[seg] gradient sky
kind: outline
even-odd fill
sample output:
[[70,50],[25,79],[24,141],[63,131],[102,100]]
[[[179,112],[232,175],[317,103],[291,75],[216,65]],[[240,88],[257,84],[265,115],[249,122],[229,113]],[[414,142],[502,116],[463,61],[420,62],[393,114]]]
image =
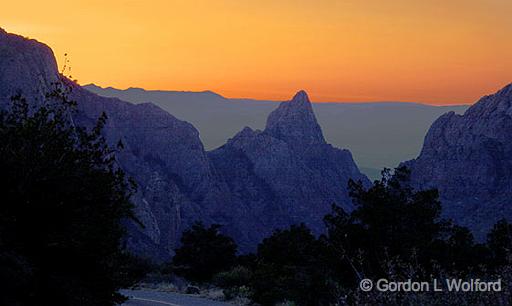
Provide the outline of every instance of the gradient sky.
[[472,103],[481,96],[492,92],[512,81],[512,0],[328,0],[306,1],[302,0],[248,1],[243,0],[181,1],[120,0],[114,1],[52,1],[27,0],[23,1],[2,1],[0,12],[0,28],[39,40],[52,47],[61,66],[64,53],[68,53],[72,69],[71,74],[82,84],[92,83],[120,88],[135,87],[170,90],[212,90],[228,97],[244,97],[281,100],[287,99],[298,89],[306,89],[314,101],[380,101],[389,100],[414,101],[438,104]]

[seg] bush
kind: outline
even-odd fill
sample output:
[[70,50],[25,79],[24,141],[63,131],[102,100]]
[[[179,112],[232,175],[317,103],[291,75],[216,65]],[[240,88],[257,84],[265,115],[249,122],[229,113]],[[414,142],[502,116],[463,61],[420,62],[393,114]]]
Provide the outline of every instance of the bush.
[[219,225],[212,225],[207,228],[201,223],[196,223],[189,229],[183,232],[181,240],[181,247],[177,249],[172,261],[173,271],[189,280],[201,283],[208,281],[217,273],[227,270],[233,266],[236,260],[236,253],[237,247],[232,238],[221,234]]
[[508,223],[504,218],[495,224],[493,228],[490,232],[488,236],[487,242],[489,247],[492,254],[491,266],[494,268],[499,268],[499,267],[511,264],[512,246],[512,225]]
[[258,261],[251,284],[252,298],[255,302],[265,305],[274,305],[281,302],[290,301],[300,305],[329,305],[335,297],[336,285],[332,282],[330,269],[325,263],[322,255],[326,252],[325,247],[311,232],[304,224],[285,230],[278,230],[271,236],[265,239],[258,247],[257,255]]
[[388,262],[399,261],[417,266],[418,277],[427,277],[435,272],[436,266],[440,265],[446,272],[474,272],[489,259],[489,253],[486,247],[475,243],[469,229],[454,225],[440,218],[441,208],[438,193],[436,189],[416,191],[409,186],[409,170],[399,166],[392,175],[387,169],[383,173],[383,178],[367,188],[360,183],[349,181],[349,190],[356,206],[355,210],[348,214],[338,207],[333,206],[333,212],[324,218],[328,229],[326,239],[333,268],[337,271],[338,278],[346,286],[356,286],[358,280],[364,277],[376,278],[388,276],[386,266]]
[[131,198],[136,186],[126,178],[124,172],[116,166],[114,152],[101,135],[101,130],[107,119],[103,113],[92,131],[77,127],[69,120],[74,102],[68,101],[61,87],[56,87],[55,91],[48,95],[45,103],[38,108],[32,108],[22,96],[13,97],[11,109],[0,113],[0,192],[3,197],[0,206],[0,282],[5,286],[0,298],[0,304],[5,305],[111,305],[124,299],[116,291],[127,284],[125,276],[119,274],[127,258],[120,245],[121,239],[124,234],[123,219],[133,219]]
[[249,287],[247,286],[234,286],[236,287],[232,287],[224,289],[223,290],[224,297],[226,300],[241,299],[248,299],[251,295],[251,291]]
[[235,287],[244,286],[249,284],[252,277],[252,272],[246,267],[241,266],[237,266],[228,271],[222,272],[215,275],[213,279],[213,283],[217,286],[223,288],[228,288]]

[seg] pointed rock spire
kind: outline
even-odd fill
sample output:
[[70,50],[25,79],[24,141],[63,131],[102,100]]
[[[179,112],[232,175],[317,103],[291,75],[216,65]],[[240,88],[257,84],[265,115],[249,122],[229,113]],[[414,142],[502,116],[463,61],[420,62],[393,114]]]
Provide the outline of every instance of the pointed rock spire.
[[282,102],[277,109],[272,112],[268,117],[265,132],[272,136],[280,139],[288,143],[292,143],[296,146],[306,146],[314,144],[324,144],[325,140],[320,127],[315,117],[311,103],[306,92],[302,90],[295,95],[291,101],[287,102]]
[[299,90],[294,96],[290,102],[291,103],[297,105],[310,105],[311,103],[309,99],[308,94],[303,90]]

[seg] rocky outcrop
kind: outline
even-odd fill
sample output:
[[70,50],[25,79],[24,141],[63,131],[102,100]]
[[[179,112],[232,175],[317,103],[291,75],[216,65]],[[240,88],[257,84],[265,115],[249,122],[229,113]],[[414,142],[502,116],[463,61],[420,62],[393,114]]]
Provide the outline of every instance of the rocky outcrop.
[[[461,105],[438,106],[404,102],[383,102],[331,103],[313,103],[313,109],[326,141],[338,147],[349,147],[363,173],[379,180],[382,168],[395,166],[402,161],[416,157],[421,149],[425,135],[432,123],[444,113],[451,111],[462,114],[469,106]],[[207,150],[215,149],[225,144],[228,139],[247,126],[258,129],[264,129],[268,115],[276,108],[276,102],[250,99],[232,99],[223,97],[211,92],[190,92],[147,90],[136,88],[130,88],[123,90],[109,87],[104,88],[90,84],[82,87],[101,96],[118,98],[124,101],[135,103],[144,103],[150,101],[180,119],[190,122],[199,130],[203,144]]]
[[321,145],[326,143],[320,127],[313,112],[311,103],[305,91],[299,91],[289,103],[283,103],[274,111],[269,115],[265,129],[266,133],[291,145],[296,147],[300,150],[313,145]]
[[367,178],[359,172],[349,151],[335,148],[325,142],[321,129],[317,122],[307,95],[304,91],[299,91],[291,101],[281,103],[279,107],[269,115],[265,131],[256,131],[246,128],[229,140],[227,144],[208,154],[224,180],[234,192],[233,194],[239,202],[244,203],[253,211],[247,215],[256,216],[267,225],[262,235],[268,234],[270,229],[303,222],[319,233],[323,228],[322,218],[330,211],[331,205],[335,203],[348,210],[352,210],[352,203],[347,194],[347,183],[350,178],[367,182]]
[[32,103],[37,103],[42,100],[45,94],[53,91],[55,82],[60,82],[71,88],[69,98],[77,102],[77,109],[73,119],[76,124],[88,127],[93,125],[103,111],[109,116],[103,134],[112,145],[121,140],[126,148],[118,154],[118,159],[123,169],[137,181],[139,187],[134,199],[137,215],[144,224],[145,229],[129,223],[130,235],[127,241],[128,247],[134,252],[157,259],[165,259],[169,257],[182,230],[188,227],[194,220],[212,221],[204,214],[201,206],[216,188],[214,175],[196,129],[189,123],[181,121],[150,103],[136,105],[113,98],[100,97],[85,90],[60,76],[52,51],[44,44],[0,31],[0,105],[7,106],[12,95],[20,93]]
[[512,85],[509,85],[493,95],[485,96],[462,115],[457,115],[452,112],[445,114],[433,123],[425,138],[424,145],[419,157],[404,164],[411,168],[413,183],[420,188],[439,188],[442,199],[445,216],[452,218],[457,222],[473,229],[477,237],[483,237],[491,226],[500,218],[512,218],[512,138]]
[[45,95],[49,90],[54,82],[58,81],[57,65],[52,51],[49,47],[34,40],[30,40],[16,35],[9,34],[0,28],[0,103],[5,104],[13,94],[17,94],[23,92],[24,95],[31,97],[34,103],[41,102]]
[[10,96],[19,93],[36,104],[53,89],[53,82],[62,83],[71,88],[70,98],[77,102],[77,110],[73,116],[73,123],[90,128],[103,111],[107,114],[108,120],[103,132],[109,143],[115,145],[121,139],[125,148],[116,155],[119,165],[138,183],[138,191],[134,198],[137,215],[145,227],[128,224],[127,246],[135,253],[158,260],[167,260],[178,243],[182,231],[196,221],[222,224],[225,232],[234,237],[244,251],[253,249],[261,239],[277,228],[304,221],[320,232],[323,216],[334,202],[348,209],[352,207],[347,195],[346,184],[349,178],[368,180],[359,171],[348,151],[334,148],[326,143],[312,110],[309,100],[304,92],[299,92],[291,102],[284,102],[269,116],[267,127],[263,132],[245,129],[218,150],[206,153],[200,140],[198,131],[189,123],[179,120],[151,103],[133,104],[114,98],[101,97],[83,89],[60,75],[51,50],[44,44],[0,31],[0,107],[8,107]]

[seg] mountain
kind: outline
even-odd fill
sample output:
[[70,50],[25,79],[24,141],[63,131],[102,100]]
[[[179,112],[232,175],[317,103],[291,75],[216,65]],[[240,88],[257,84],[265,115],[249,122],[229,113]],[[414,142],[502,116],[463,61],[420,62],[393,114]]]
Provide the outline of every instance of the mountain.
[[[60,75],[51,49],[43,44],[0,30],[0,108],[9,108],[10,96],[20,93],[35,106],[58,84],[70,89],[69,98],[78,103],[72,119],[75,124],[91,128],[102,112],[107,114],[108,120],[103,132],[111,146],[122,140],[125,148],[116,155],[119,165],[138,183],[138,190],[133,199],[136,214],[146,227],[142,228],[134,224],[128,224],[127,246],[132,252],[160,261],[167,260],[177,245],[182,231],[196,221],[222,224],[224,233],[232,235],[244,251],[253,250],[259,241],[275,229],[299,222],[305,222],[319,232],[321,219],[333,202],[352,210],[352,204],[347,196],[346,183],[349,178],[368,180],[359,171],[348,151],[334,148],[326,143],[307,95],[302,91],[290,102],[284,102],[269,116],[266,129],[262,132],[247,128],[238,133],[223,146],[211,152],[205,150],[196,129],[192,124],[178,119],[154,104],[148,103],[135,104],[115,98],[102,97],[86,90]],[[208,97],[220,98],[207,92]]]
[[[197,200],[197,198],[208,199],[215,190],[222,190],[221,186],[216,185],[215,175],[199,137],[199,133],[191,124],[177,119],[157,106],[148,103],[135,105],[115,98],[104,98],[89,92],[59,75],[54,57],[50,48],[36,41],[0,31],[0,106],[4,108],[8,106],[12,95],[20,93],[35,105],[40,102],[46,93],[52,92],[56,82],[72,89],[69,98],[77,102],[77,110],[73,120],[79,125],[91,127],[103,111],[109,116],[104,131],[105,136],[112,146],[120,140],[124,143],[125,149],[119,153],[117,157],[122,167],[139,185],[138,192],[133,199],[136,205],[136,214],[145,225],[144,229],[129,223],[130,233],[127,244],[132,251],[157,259],[164,259],[169,257],[182,230],[188,227],[194,220],[203,220],[211,222],[201,205],[210,205]],[[212,201],[223,203],[223,199],[219,197]]]
[[302,150],[315,145],[322,145],[326,143],[320,127],[313,112],[311,103],[305,91],[299,91],[289,103],[283,103],[274,111],[269,115],[265,130],[268,134]]
[[59,77],[57,73],[57,65],[55,61],[53,53],[49,47],[34,40],[30,40],[9,34],[0,28],[0,38],[1,42],[0,47],[0,101],[4,102],[10,100],[10,96],[17,93],[21,90],[27,95],[31,97],[36,103],[40,103],[49,89],[51,88],[53,83],[59,81]]
[[460,224],[472,228],[477,238],[483,238],[491,226],[500,218],[512,218],[512,138],[512,83],[494,94],[482,98],[462,115],[451,112],[443,115],[433,123],[426,136],[420,155],[415,159],[405,163],[412,171],[413,184],[419,188],[426,188],[435,187],[439,189],[443,204],[443,208],[446,216],[452,218]]
[[[424,137],[430,125],[441,115],[452,110],[462,114],[468,107],[464,105],[446,106],[436,106],[413,103],[389,102],[380,102],[376,103],[313,103],[312,106],[325,137],[333,145],[350,149],[362,171],[373,178],[379,177],[382,167],[394,167],[402,161],[414,158],[420,151]],[[122,90],[111,88],[103,88],[93,85],[87,85],[83,87],[101,96],[114,97],[134,103],[152,102],[181,119],[191,122],[200,132],[201,138],[207,150],[217,148],[225,143],[227,139],[247,125],[256,130],[265,128],[266,118],[279,104],[274,101],[263,101],[247,99],[228,99],[209,91],[203,92],[188,92],[147,90],[136,88]]]
[[[249,204],[256,211],[247,215],[259,217],[272,227],[283,227],[303,222],[318,233],[323,229],[323,216],[330,211],[331,205],[335,203],[350,211],[353,207],[348,195],[346,187],[350,178],[368,183],[370,182],[357,168],[349,151],[335,148],[325,142],[321,129],[316,120],[309,98],[304,91],[299,91],[291,101],[282,103],[269,115],[265,130],[252,130],[248,126],[219,148],[208,153],[215,166],[240,203]],[[261,207],[267,207],[272,213],[262,212]],[[268,227],[263,233],[262,237],[270,234]]]

